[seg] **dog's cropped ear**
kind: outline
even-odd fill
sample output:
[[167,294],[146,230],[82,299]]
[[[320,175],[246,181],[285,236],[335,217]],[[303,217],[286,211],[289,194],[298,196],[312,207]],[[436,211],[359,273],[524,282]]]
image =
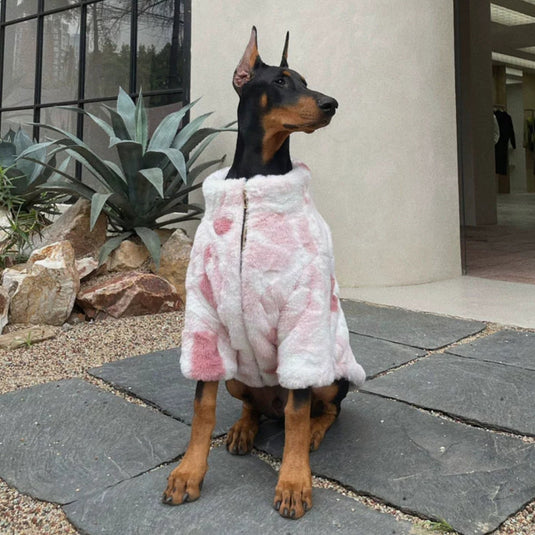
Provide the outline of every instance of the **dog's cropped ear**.
[[281,68],[288,68],[288,63],[287,59],[288,55],[289,35],[289,30],[286,35],[285,42],[280,65]]
[[252,28],[250,39],[243,56],[234,72],[233,81],[233,85],[238,94],[241,94],[242,87],[253,78],[255,67],[259,65],[261,61],[258,51],[257,36],[257,31],[255,25]]

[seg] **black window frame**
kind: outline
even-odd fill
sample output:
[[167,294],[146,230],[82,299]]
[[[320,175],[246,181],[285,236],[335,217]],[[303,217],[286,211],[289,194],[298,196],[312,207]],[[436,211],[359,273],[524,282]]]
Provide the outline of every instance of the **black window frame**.
[[[40,123],[41,109],[62,106],[76,106],[83,109],[86,104],[103,103],[116,100],[118,95],[92,98],[85,98],[85,83],[87,52],[87,37],[86,32],[87,26],[88,6],[102,2],[104,0],[79,0],[75,3],[62,7],[51,9],[45,9],[45,0],[38,0],[37,13],[6,21],[6,10],[7,2],[12,0],[2,0],[0,4],[0,132],[2,132],[2,117],[5,112],[28,111],[33,109],[33,123]],[[81,9],[77,98],[53,102],[42,103],[42,72],[43,62],[44,24],[46,16],[74,9]],[[35,71],[35,84],[33,104],[29,105],[9,107],[3,107],[3,81],[5,50],[5,29],[10,26],[32,20],[37,20],[36,58]],[[183,61],[180,67],[183,77],[183,87],[171,89],[166,89],[143,92],[143,97],[167,95],[180,95],[180,100],[184,105],[190,102],[191,31],[191,0],[174,0],[177,7],[183,2],[184,10]],[[124,88],[135,101],[140,94],[136,91],[137,81],[138,0],[131,0],[130,65],[129,88]],[[76,135],[83,140],[84,115],[78,113]],[[39,140],[39,127],[33,125],[33,138]],[[186,123],[189,118],[189,113],[185,119]]]

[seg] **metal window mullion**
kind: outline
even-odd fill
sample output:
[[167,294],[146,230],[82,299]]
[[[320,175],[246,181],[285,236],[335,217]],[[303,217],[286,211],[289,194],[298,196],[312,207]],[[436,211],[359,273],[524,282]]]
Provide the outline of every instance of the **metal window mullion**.
[[137,89],[137,64],[138,22],[138,0],[133,0],[131,10],[131,21],[130,44],[131,49],[130,54],[130,72],[129,85],[130,83],[129,91],[131,96],[135,94]]
[[[44,41],[44,19],[43,15],[44,7],[44,0],[38,0],[37,34],[36,37],[36,53],[35,76],[34,101],[34,123],[40,123],[40,107],[42,92],[42,72]],[[34,124],[33,131],[33,135],[34,139],[39,139],[39,127]]]
[[[0,108],[2,104],[3,92],[4,57],[5,41],[5,26],[2,24],[5,22],[6,10],[6,2],[1,2],[0,5],[0,69]],[[1,134],[2,120],[2,116],[0,113],[0,132]]]

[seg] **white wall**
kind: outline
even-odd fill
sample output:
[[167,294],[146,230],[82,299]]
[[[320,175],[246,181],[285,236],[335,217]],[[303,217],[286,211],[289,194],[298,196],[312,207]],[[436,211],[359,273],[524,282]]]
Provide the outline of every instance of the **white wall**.
[[[245,48],[253,24],[257,25],[260,55],[265,62],[278,65],[286,30],[290,30],[289,64],[306,77],[310,87],[335,97],[341,105],[330,126],[311,135],[299,134],[292,136],[292,157],[306,162],[312,170],[315,202],[333,230],[339,284],[344,287],[411,284],[454,277],[461,274],[460,256],[454,67],[453,5],[450,1],[424,0],[344,0],[336,1],[236,0],[229,2],[192,0],[192,98],[203,97],[193,115],[209,110],[216,110],[210,124],[218,125],[233,119],[238,100],[231,86],[232,73]],[[234,148],[234,135],[224,133],[211,148],[211,155],[228,153],[229,165]]]

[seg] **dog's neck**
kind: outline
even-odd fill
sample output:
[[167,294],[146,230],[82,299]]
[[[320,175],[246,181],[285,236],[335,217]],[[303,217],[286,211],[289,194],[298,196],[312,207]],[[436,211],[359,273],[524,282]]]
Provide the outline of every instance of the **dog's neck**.
[[238,132],[236,148],[233,163],[226,178],[250,178],[257,175],[283,175],[292,170],[290,151],[289,135],[281,135],[277,140],[277,134],[270,135],[266,133],[261,123],[261,117],[259,111],[241,101],[238,108]]

